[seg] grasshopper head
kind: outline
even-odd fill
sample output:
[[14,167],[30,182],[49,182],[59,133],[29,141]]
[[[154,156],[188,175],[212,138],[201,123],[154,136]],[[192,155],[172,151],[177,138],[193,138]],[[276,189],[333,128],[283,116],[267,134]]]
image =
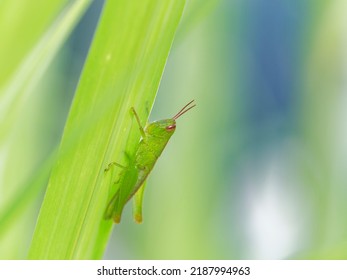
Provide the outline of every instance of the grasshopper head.
[[178,118],[191,109],[196,105],[193,105],[188,108],[186,108],[194,102],[194,100],[193,100],[190,102],[181,109],[174,117],[170,119],[166,119],[158,121],[151,123],[147,126],[146,131],[148,134],[156,137],[165,138],[170,138],[171,136],[174,132],[176,128],[176,119]]
[[165,137],[171,137],[171,136],[174,132],[176,128],[176,121],[173,119],[163,119],[165,120],[156,121],[151,123],[147,126],[146,131],[149,135],[162,138]]

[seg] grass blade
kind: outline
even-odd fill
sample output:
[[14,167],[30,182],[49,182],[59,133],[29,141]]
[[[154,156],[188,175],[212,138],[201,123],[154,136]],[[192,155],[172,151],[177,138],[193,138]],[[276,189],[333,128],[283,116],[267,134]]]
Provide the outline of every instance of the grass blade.
[[6,118],[7,121],[2,124],[0,128],[0,142],[7,133],[8,127],[12,124],[26,97],[31,93],[33,89],[45,72],[48,66],[63,43],[90,3],[90,0],[84,0],[82,1],[74,2],[67,5],[56,20],[41,37],[39,41],[22,62],[5,85],[0,90],[0,118]]
[[103,213],[110,195],[115,191],[110,180],[104,173],[105,166],[112,161],[123,162],[123,155],[125,150],[130,152],[135,148],[140,136],[136,128],[136,124],[132,125],[132,119],[129,113],[130,106],[135,106],[142,122],[145,123],[154,100],[174,36],[185,4],[185,0],[156,1],[158,0],[134,1],[107,1],[86,63],[66,125],[57,161],[52,173],[36,227],[29,255],[30,259],[80,259],[101,258],[112,227],[112,222],[103,220]]
[[0,258],[7,259],[12,258],[17,259],[26,257],[35,218],[37,203],[50,172],[49,164],[39,167],[49,148],[50,140],[43,130],[43,122],[37,120],[47,120],[47,124],[54,119],[54,114],[49,114],[49,121],[44,104],[54,93],[60,85],[53,88],[49,83],[53,81],[52,74],[57,68],[57,63],[51,64],[53,59],[89,5],[90,0],[72,1],[61,0],[41,1],[2,0],[0,4],[0,31],[4,39],[0,45],[0,60],[2,66],[0,70],[0,201]]

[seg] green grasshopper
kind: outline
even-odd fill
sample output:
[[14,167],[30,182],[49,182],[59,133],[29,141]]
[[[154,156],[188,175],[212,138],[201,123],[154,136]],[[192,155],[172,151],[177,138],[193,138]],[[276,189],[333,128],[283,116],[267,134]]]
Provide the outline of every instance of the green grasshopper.
[[120,222],[123,209],[126,203],[134,196],[133,211],[134,218],[137,223],[142,223],[142,203],[146,180],[169,140],[175,131],[176,127],[176,120],[185,113],[194,107],[196,105],[190,105],[195,101],[193,100],[186,105],[172,118],[149,123],[143,128],[139,118],[134,108],[132,106],[131,110],[138,124],[141,135],[134,157],[127,156],[128,160],[128,166],[124,166],[115,162],[110,163],[105,170],[106,173],[113,165],[122,168],[119,179],[116,183],[121,185],[110,201],[105,211],[105,219],[112,219],[116,223]]

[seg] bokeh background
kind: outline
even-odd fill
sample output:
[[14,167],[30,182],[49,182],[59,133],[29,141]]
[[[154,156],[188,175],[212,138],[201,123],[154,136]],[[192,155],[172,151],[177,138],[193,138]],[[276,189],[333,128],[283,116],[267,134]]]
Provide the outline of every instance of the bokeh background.
[[[144,205],[144,223],[138,226],[132,221],[130,204],[126,208],[122,222],[115,227],[105,255],[105,259],[347,259],[347,124],[347,22],[346,18],[347,2],[343,0],[219,0],[203,1],[193,0],[188,2],[170,54],[150,120],[172,117],[188,100],[195,99],[197,107],[178,120],[177,130],[150,176],[146,191]],[[51,65],[37,91],[47,93],[33,96],[23,110],[23,116],[12,130],[10,141],[0,149],[1,208],[30,176],[42,167],[59,142],[74,92],[102,6],[102,1],[95,1]],[[0,230],[0,258],[25,258],[44,190],[16,215],[17,221]]]

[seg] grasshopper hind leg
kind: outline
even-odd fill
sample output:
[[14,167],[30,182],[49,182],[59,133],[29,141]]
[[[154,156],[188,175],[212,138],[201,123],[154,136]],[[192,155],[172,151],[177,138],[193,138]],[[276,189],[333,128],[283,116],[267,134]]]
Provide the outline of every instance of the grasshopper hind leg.
[[[108,220],[112,218],[116,224],[120,222],[121,212],[119,215],[119,209],[120,189],[118,189],[111,199],[106,208],[104,214],[104,219]],[[127,167],[115,162],[110,162],[104,170],[105,173],[109,171],[113,166],[119,167],[126,171]],[[122,171],[118,178],[114,183],[114,184],[118,184],[124,171]]]
[[119,188],[118,190],[112,198],[107,206],[107,207],[104,214],[104,218],[107,220],[112,218],[114,213],[114,211],[117,207],[117,206],[119,199]]
[[108,205],[104,213],[104,219],[109,220],[109,219],[113,219],[114,222],[118,224],[121,220],[121,217],[124,205],[120,207],[120,189],[118,189],[118,190],[114,196],[113,196]]
[[142,207],[144,191],[146,185],[146,181],[145,181],[142,186],[138,189],[134,196],[133,201],[133,215],[135,222],[139,224],[142,223],[143,219],[142,211]]

